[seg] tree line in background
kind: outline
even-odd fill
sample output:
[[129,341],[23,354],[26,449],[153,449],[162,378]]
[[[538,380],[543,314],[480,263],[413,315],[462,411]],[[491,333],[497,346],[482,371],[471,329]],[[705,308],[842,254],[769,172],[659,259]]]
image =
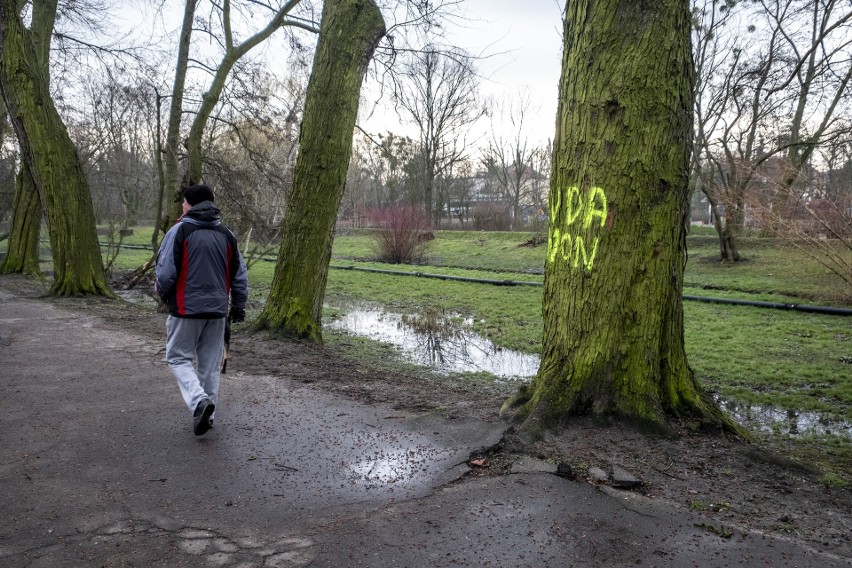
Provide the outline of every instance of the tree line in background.
[[[218,188],[222,209],[250,254],[268,253],[279,242],[295,166],[314,35],[318,29],[317,7],[309,2],[237,3],[202,10],[197,2],[186,2],[174,78],[161,73],[164,66],[173,66],[174,54],[139,45],[119,45],[80,30],[97,28],[97,3],[19,2],[18,14],[29,18],[34,50],[55,80],[48,84],[88,182],[95,223],[124,229],[144,220],[164,229],[179,215],[180,185],[202,179]],[[852,161],[850,73],[852,10],[840,0],[692,1],[692,39],[695,68],[695,140],[692,163],[693,221],[715,226],[719,236],[721,260],[740,261],[739,237],[754,233],[784,239],[811,252],[832,271],[852,281]],[[388,207],[422,208],[432,227],[486,230],[544,230],[552,150],[541,134],[529,130],[530,99],[520,92],[502,100],[482,100],[477,91],[476,59],[459,49],[440,44],[438,16],[446,5],[403,11],[414,22],[419,49],[395,49],[391,44],[379,46],[374,71],[396,113],[416,134],[356,132],[339,217],[340,226],[372,226]],[[29,218],[42,216],[36,199],[24,200],[31,186],[8,121],[0,129],[0,223],[8,228],[14,208],[30,207]],[[268,59],[250,55],[280,29],[290,57],[283,68],[270,68]],[[6,269],[33,271],[32,252],[14,247],[33,241],[17,228],[0,232],[20,236],[7,253]],[[233,29],[247,17],[261,16],[265,24],[239,40]],[[222,46],[211,54],[191,42],[193,32]],[[474,125],[490,124],[485,137],[472,138]],[[66,29],[52,29],[57,10]],[[40,223],[28,221],[25,227],[31,234]]]
[[[309,68],[310,33],[315,8],[290,2],[267,7],[268,25],[242,43],[234,43],[225,13],[218,18],[193,14],[189,21],[224,45],[221,58],[204,62],[207,76],[198,73],[182,94],[161,72],[170,54],[148,50],[142,55],[109,46],[93,60],[67,30],[55,30],[51,69],[63,81],[52,90],[89,182],[96,222],[123,227],[163,217],[159,187],[161,178],[202,177],[219,188],[226,213],[246,242],[267,245],[277,242],[292,178]],[[693,53],[697,71],[695,143],[693,159],[694,220],[714,225],[719,233],[721,259],[739,261],[738,238],[752,229],[823,250],[822,259],[846,274],[852,203],[852,145],[850,141],[850,9],[841,2],[695,0],[693,4]],[[367,225],[375,211],[395,205],[424,208],[435,227],[509,230],[542,228],[550,168],[550,143],[540,144],[528,127],[528,118],[535,110],[522,93],[503,101],[477,99],[475,59],[457,49],[440,49],[427,41],[423,49],[396,53],[388,91],[400,117],[411,124],[417,136],[357,132],[340,216],[344,224]],[[4,119],[0,179],[0,220],[9,222],[19,161]],[[242,57],[278,29],[285,29],[292,52],[286,72],[273,73],[262,60]],[[91,17],[82,7],[69,4],[66,25],[78,28]],[[471,126],[486,120],[494,124],[485,139],[470,139]],[[175,196],[167,193],[166,219],[176,214]],[[825,236],[847,243],[845,250],[825,246]],[[80,64],[85,82],[68,69]],[[44,2],[35,2],[32,14],[44,12]],[[187,109],[174,101],[185,96]]]
[[692,182],[699,199],[708,205],[706,219],[716,227],[720,241],[720,258],[733,263],[741,259],[738,240],[749,228],[767,236],[784,239],[811,252],[828,268],[852,285],[852,59],[852,7],[842,0],[756,0],[747,2],[728,0],[701,0],[694,5],[693,57],[696,69],[695,104],[695,139],[692,162]]

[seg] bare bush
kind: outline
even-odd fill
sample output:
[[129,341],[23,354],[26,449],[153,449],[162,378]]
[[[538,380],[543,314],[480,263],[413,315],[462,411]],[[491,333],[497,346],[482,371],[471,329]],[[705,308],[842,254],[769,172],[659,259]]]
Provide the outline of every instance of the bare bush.
[[509,212],[505,204],[495,203],[479,203],[473,209],[471,214],[474,230],[495,231],[506,231],[510,230]]
[[422,259],[429,241],[435,237],[429,230],[430,225],[429,218],[425,211],[421,208],[406,206],[394,206],[389,208],[372,210],[368,216],[376,229],[374,233],[375,243],[374,243],[377,259],[383,262],[398,264],[410,264]]

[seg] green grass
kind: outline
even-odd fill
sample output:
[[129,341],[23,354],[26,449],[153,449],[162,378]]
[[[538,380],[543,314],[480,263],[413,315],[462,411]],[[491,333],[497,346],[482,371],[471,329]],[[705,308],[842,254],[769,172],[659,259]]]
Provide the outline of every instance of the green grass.
[[826,473],[821,477],[820,482],[827,488],[844,488],[849,486],[849,482],[838,475],[833,473]]
[[690,364],[704,384],[724,398],[746,404],[816,412],[852,422],[852,366],[847,361],[852,352],[852,333],[849,318],[745,307],[685,302],[685,338]]
[[[744,262],[734,264],[718,262],[718,239],[707,231],[713,228],[695,228],[695,233],[687,238],[688,259],[685,276],[686,293],[708,295],[708,290],[734,297],[751,297],[765,301],[785,301],[791,303],[810,303],[852,306],[852,291],[842,280],[804,253],[791,246],[779,246],[774,241],[757,238],[744,238],[740,241]],[[425,264],[431,267],[443,267],[486,270],[500,273],[539,274],[543,272],[546,246],[521,246],[538,234],[531,233],[436,231],[434,240],[429,242]],[[370,261],[374,256],[370,231],[350,231],[335,238],[332,261]]]
[[[698,377],[711,389],[730,399],[744,403],[827,413],[852,422],[852,366],[847,362],[852,354],[852,332],[848,318],[747,307],[685,302],[685,326],[686,346],[690,362]],[[345,305],[367,298],[391,311],[412,312],[427,306],[472,317],[476,330],[500,346],[528,352],[540,353],[542,288],[502,287],[331,270],[326,298],[329,305]]]
[[768,239],[743,239],[743,263],[719,263],[718,242],[715,237],[695,237],[687,239],[689,257],[685,277],[685,285],[706,290],[732,290],[778,297],[787,297],[802,303],[810,302],[852,306],[852,289],[837,276],[804,253],[792,246],[778,246]]
[[[153,227],[132,227],[133,234],[121,238],[122,245],[144,246],[150,248],[151,244],[151,236],[153,231]],[[106,243],[112,241],[117,243],[120,238],[118,233],[119,227],[115,227],[111,229],[107,226],[102,225],[98,227],[98,238],[101,243]],[[112,229],[112,234],[109,233]]]
[[[701,382],[724,398],[744,404],[820,413],[836,419],[852,422],[852,327],[848,318],[738,306],[685,302],[685,338],[690,362]],[[540,353],[542,288],[492,286],[331,270],[326,298],[330,305],[344,305],[365,298],[398,312],[415,311],[427,306],[472,317],[475,329],[501,347]],[[742,239],[745,262],[735,265],[719,263],[715,236],[706,232],[687,238],[691,256],[687,266],[685,294],[789,303],[830,304],[849,307],[849,292],[838,278],[796,249],[773,246],[773,242],[760,239]],[[428,266],[391,266],[364,262],[360,266],[497,279],[540,280],[545,248],[520,246],[534,235],[525,233],[438,232],[429,247]],[[332,264],[353,264],[351,260],[369,260],[372,240],[366,232],[353,232],[336,238]],[[479,268],[472,271],[449,267]]]
[[[519,246],[536,235],[531,233],[446,231],[436,231],[434,240],[429,242],[424,263],[430,266],[452,267],[470,269],[486,269],[493,272],[543,273],[545,246]],[[369,231],[349,231],[335,237],[333,252],[333,260],[345,260],[368,261],[375,257],[373,250],[373,240]]]

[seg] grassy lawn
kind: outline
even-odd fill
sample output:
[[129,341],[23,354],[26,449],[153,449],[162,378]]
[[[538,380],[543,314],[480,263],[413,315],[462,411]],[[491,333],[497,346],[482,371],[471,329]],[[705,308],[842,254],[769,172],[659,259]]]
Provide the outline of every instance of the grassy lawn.
[[[852,290],[838,277],[794,247],[779,247],[771,240],[745,237],[741,242],[744,261],[736,264],[720,263],[717,238],[705,228],[687,238],[688,259],[685,277],[686,294],[707,295],[708,290],[721,292],[715,296],[747,298],[760,300],[852,306]],[[510,279],[519,279],[516,274],[543,274],[546,246],[522,246],[536,235],[531,233],[436,231],[436,240],[430,241],[425,263],[430,269],[416,268],[424,272],[434,272],[433,267],[461,268],[513,274]],[[334,238],[333,261],[369,261],[375,256],[369,231],[351,231]],[[509,278],[504,274],[495,278]]]
[[[692,366],[703,382],[723,397],[746,404],[818,412],[852,422],[852,322],[847,318],[749,307],[685,302],[685,341]],[[505,287],[334,270],[330,271],[326,302],[336,307],[365,298],[399,312],[416,311],[425,307],[471,316],[476,330],[501,346],[523,351],[540,352],[542,289],[527,286]],[[688,294],[782,302],[827,304],[850,308],[842,281],[796,249],[773,248],[763,239],[744,239],[745,262],[734,266],[717,263],[716,239],[711,234],[689,237],[690,259],[687,269]],[[520,246],[533,236],[519,233],[438,232],[430,248],[426,266],[398,266],[361,262],[357,265],[394,270],[498,279],[536,280],[543,264],[544,247]],[[348,265],[371,258],[372,239],[364,231],[339,236],[335,242],[332,264]]]
[[[684,303],[686,346],[690,363],[700,380],[713,392],[734,404],[802,412],[816,412],[828,418],[852,423],[852,318],[688,301]],[[419,313],[426,309],[469,317],[475,330],[501,347],[535,353],[540,352],[542,287],[499,286],[333,269],[329,270],[325,317],[331,319],[354,305],[367,302],[398,313]],[[742,247],[746,261],[733,266],[717,262],[716,240],[712,235],[689,236],[689,256],[685,294],[793,303],[824,304],[851,308],[852,291],[845,288],[841,280],[795,249],[778,247],[759,239],[743,239]],[[334,242],[332,266],[351,266],[501,280],[541,281],[545,246],[521,246],[534,235],[526,233],[438,232],[427,253],[427,259],[419,266],[373,263],[373,242],[367,231],[340,234]],[[274,263],[261,261],[252,266],[249,319],[261,309],[273,277]],[[132,268],[144,262],[151,254],[146,250],[123,250],[116,263],[117,269]],[[376,351],[357,341],[328,332],[329,342],[360,355]],[[848,436],[820,437],[820,445],[839,446],[847,461],[852,453]],[[148,245],[151,234],[142,229],[126,240],[125,244]],[[381,347],[378,359],[388,361],[388,351]]]

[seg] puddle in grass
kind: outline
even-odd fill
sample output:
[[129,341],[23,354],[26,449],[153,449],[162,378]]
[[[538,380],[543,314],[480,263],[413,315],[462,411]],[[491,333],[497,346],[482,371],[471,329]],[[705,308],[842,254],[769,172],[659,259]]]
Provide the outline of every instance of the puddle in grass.
[[765,432],[779,432],[793,436],[810,435],[833,435],[842,436],[852,439],[852,422],[830,419],[819,413],[813,412],[803,412],[741,403],[717,398],[717,403],[734,418],[736,422],[753,430]]
[[116,290],[115,293],[122,299],[127,302],[148,307],[157,307],[157,302],[152,293],[137,289],[132,289],[128,290]]
[[414,363],[428,367],[440,373],[465,372],[487,372],[498,377],[510,379],[529,379],[538,371],[539,356],[496,347],[488,340],[470,331],[471,321],[438,314],[425,314],[408,316],[367,308],[358,308],[329,323],[328,327],[333,330],[342,331],[395,345]]
[[[495,348],[491,342],[470,331],[471,321],[434,314],[407,316],[371,308],[358,308],[328,324],[328,328],[396,345],[413,362],[443,373],[484,371],[499,377],[527,381],[538,371],[539,359],[537,355]],[[784,433],[794,436],[813,434],[832,434],[852,438],[852,422],[828,419],[820,413],[791,411],[745,404],[717,398],[717,402],[739,423],[753,430]]]

